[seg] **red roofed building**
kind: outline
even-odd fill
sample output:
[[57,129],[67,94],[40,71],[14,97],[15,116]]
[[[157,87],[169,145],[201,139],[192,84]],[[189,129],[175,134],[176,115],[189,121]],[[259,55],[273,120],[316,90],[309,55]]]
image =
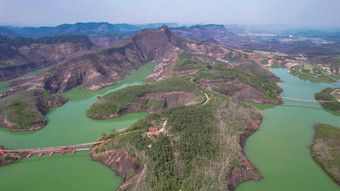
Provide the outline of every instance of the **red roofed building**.
[[160,131],[159,130],[161,129],[157,126],[152,126],[154,127],[150,127],[148,133],[149,137],[150,136],[154,135],[158,137],[160,135]]

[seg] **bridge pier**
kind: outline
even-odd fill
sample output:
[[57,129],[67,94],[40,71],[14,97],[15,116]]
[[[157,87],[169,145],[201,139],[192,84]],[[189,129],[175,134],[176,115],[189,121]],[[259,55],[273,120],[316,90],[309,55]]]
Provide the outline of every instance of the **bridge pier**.
[[[94,146],[98,144],[106,143],[107,142],[111,140],[109,138],[108,140],[102,141],[93,142],[80,144],[74,145],[63,146],[53,147],[42,148],[28,149],[4,149],[4,148],[1,144],[0,147],[0,153],[28,153],[25,158],[29,158],[33,155],[38,155],[38,157],[42,157],[44,153],[45,154],[49,154],[50,158],[54,153],[58,153],[60,152],[62,157],[66,152],[71,152],[73,156],[77,151],[85,151],[93,149]],[[83,146],[93,145],[92,147],[85,147]]]

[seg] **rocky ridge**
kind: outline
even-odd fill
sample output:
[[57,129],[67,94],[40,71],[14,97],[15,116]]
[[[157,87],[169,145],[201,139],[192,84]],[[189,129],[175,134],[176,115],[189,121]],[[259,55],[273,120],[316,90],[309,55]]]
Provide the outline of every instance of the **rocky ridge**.
[[0,81],[4,81],[12,79],[20,76],[26,73],[35,71],[36,70],[54,65],[68,58],[73,57],[82,52],[90,50],[94,46],[87,37],[80,38],[73,40],[62,42],[53,42],[49,43],[35,42],[33,41],[35,40],[27,39],[28,42],[26,42],[24,37],[21,43],[15,40],[3,38],[6,40],[0,41]]
[[[164,73],[170,65],[178,61],[178,51],[185,51],[194,54],[203,54],[214,58],[221,59],[228,55],[233,55],[235,51],[216,44],[200,43],[193,43],[175,35],[167,28],[162,28],[155,31],[147,30],[143,30],[133,37],[123,40],[116,46],[96,51],[89,52],[79,56],[70,59],[53,67],[51,70],[30,78],[20,79],[11,83],[10,86],[15,86],[6,92],[0,95],[2,97],[21,91],[28,89],[46,89],[55,93],[57,92],[62,93],[75,87],[81,84],[82,89],[96,91],[108,86],[114,85],[116,80],[122,79],[122,75],[126,75],[128,71],[132,71],[137,69],[141,66],[151,61],[155,61],[158,63],[154,69],[155,73],[146,79],[151,80],[159,80],[165,78]],[[168,76],[172,76],[174,72],[171,70]],[[236,53],[238,55],[243,53]]]

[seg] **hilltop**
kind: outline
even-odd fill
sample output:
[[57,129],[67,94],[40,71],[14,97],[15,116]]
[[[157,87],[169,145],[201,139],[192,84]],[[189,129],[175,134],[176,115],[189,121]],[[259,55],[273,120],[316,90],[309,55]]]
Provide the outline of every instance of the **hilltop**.
[[[153,113],[138,121],[123,132],[114,131],[103,136],[101,140],[112,139],[107,143],[100,146],[92,154],[93,160],[100,161],[118,173],[123,178],[124,183],[118,190],[233,190],[242,182],[248,180],[258,180],[262,177],[254,165],[245,157],[243,150],[245,143],[245,139],[257,130],[262,119],[261,112],[250,106],[231,99],[224,95],[212,92],[200,87],[184,77],[175,77],[139,86],[133,86],[110,93],[101,98],[88,109],[87,114],[91,117],[98,118],[117,117],[121,114],[138,111],[147,111]],[[146,131],[153,126],[161,127],[163,134],[159,137],[147,136]],[[124,94],[126,99],[121,100]]]
[[164,109],[173,107],[179,104],[188,105],[196,104],[205,100],[205,97],[200,89],[181,77],[173,77],[157,82],[153,82],[143,85],[135,87],[129,87],[122,90],[110,93],[98,99],[86,112],[89,117],[96,119],[101,119],[118,117],[127,113],[132,113],[146,111],[153,113]]
[[28,90],[11,95],[0,100],[0,126],[8,128],[14,131],[21,131],[36,130],[46,126],[47,122],[46,118],[43,116],[48,113],[50,109],[54,107],[58,107],[66,103],[67,99],[61,97],[55,94],[52,94],[46,91],[42,90]]

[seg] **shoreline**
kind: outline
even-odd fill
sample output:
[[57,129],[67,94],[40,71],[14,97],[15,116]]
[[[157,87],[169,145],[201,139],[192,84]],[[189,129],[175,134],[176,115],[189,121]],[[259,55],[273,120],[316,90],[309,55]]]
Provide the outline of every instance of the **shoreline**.
[[[145,164],[142,164],[137,157],[132,155],[127,151],[123,149],[111,149],[113,150],[108,150],[101,153],[95,153],[95,151],[91,151],[91,159],[94,161],[100,162],[108,167],[112,170],[119,176],[122,178],[123,182],[117,190],[120,191],[125,189],[134,184],[134,182],[138,181],[140,176],[145,172]],[[239,143],[242,150],[242,156],[241,156],[244,161],[236,166],[232,166],[228,174],[225,179],[228,190],[233,191],[242,183],[251,180],[257,181],[262,179],[263,177],[257,168],[247,157],[244,152],[245,147],[247,138],[254,134],[259,128],[262,122],[262,115],[260,120],[253,120],[250,127],[245,128],[243,132],[239,138],[240,142]],[[131,167],[133,163],[141,169],[131,177],[125,178],[127,177],[127,173],[133,169]],[[120,133],[125,131],[128,128],[124,128],[117,131],[121,132]]]
[[[321,132],[317,133],[323,129],[329,128],[327,129],[336,128],[338,132],[338,136],[340,136],[340,131],[338,127],[335,127],[327,124],[319,123],[318,123],[314,125],[314,134],[313,141],[309,148],[313,159],[323,170],[331,179],[339,185],[340,185],[340,178],[339,173],[334,173],[333,169],[337,167],[339,171],[339,167],[334,166],[330,166],[331,164],[334,165],[333,162],[339,160],[340,158],[336,158],[323,150],[336,149],[336,145],[335,148],[330,146],[334,144],[337,144],[330,137],[328,141],[326,138],[327,135],[317,135],[325,132]],[[321,127],[323,128],[318,130],[317,128],[319,128]],[[326,158],[322,158],[325,157],[326,155]],[[337,143],[340,144],[340,142]],[[319,137],[322,136],[324,137]],[[334,177],[337,176],[339,177]]]

